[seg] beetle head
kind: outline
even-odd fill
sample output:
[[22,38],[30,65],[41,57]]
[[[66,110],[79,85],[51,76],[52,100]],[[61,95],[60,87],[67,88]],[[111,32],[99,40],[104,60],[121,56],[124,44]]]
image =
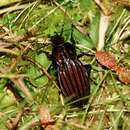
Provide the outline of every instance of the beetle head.
[[54,43],[52,44],[56,46],[64,44],[64,37],[61,36],[61,33],[60,36],[57,32],[54,36],[51,36],[51,42]]

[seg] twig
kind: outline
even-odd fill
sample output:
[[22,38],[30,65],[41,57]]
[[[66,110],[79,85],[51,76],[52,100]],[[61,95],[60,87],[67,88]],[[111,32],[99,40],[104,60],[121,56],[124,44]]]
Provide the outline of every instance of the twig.
[[60,90],[56,83],[51,76],[43,66],[36,62],[35,62],[29,57],[25,55],[21,56],[24,57],[22,58],[29,61],[38,67],[48,78],[48,79],[52,81],[56,88],[60,91]]
[[31,62],[31,63],[35,65],[41,70],[42,70],[42,72],[50,79],[48,80],[52,80],[52,78],[45,68],[41,65],[38,63],[33,61],[29,56],[25,55],[23,55],[22,58],[26,60]]

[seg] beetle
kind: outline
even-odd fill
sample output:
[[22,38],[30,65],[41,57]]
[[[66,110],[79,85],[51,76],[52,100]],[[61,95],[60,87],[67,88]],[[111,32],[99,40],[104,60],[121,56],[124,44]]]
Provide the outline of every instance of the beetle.
[[53,36],[51,36],[51,40],[53,48],[52,51],[52,62],[55,69],[56,67],[57,79],[59,88],[64,97],[68,97],[72,100],[69,101],[74,101],[78,99],[78,100],[80,100],[75,103],[74,104],[82,105],[85,104],[86,100],[81,100],[80,99],[90,95],[90,74],[91,66],[89,65],[83,65],[83,64],[79,59],[77,53],[76,55],[76,50],[75,41],[72,35],[73,31],[72,29],[72,31],[70,41],[71,42],[66,42],[63,36],[62,37],[62,33],[60,34],[57,33]]

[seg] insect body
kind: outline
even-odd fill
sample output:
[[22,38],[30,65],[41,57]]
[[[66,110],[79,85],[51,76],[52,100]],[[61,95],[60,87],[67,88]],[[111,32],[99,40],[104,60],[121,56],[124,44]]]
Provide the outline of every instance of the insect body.
[[[69,97],[73,100],[75,100],[89,95],[90,93],[89,75],[87,72],[87,70],[85,67],[78,58],[76,54],[76,52],[75,45],[71,43],[67,42],[64,42],[64,38],[60,35],[57,34],[53,36],[52,35],[51,40],[53,44],[53,48],[52,55],[54,68],[55,66],[57,70],[58,82],[59,87],[62,93],[65,97]],[[82,101],[78,101],[81,103],[82,105]]]

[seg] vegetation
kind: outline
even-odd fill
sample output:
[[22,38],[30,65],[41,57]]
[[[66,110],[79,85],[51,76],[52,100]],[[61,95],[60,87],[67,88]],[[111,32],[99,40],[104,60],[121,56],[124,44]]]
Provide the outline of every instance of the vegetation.
[[[130,63],[129,56],[130,58],[130,10],[129,12],[130,2],[121,0],[107,0],[103,2],[99,0],[48,0],[50,1],[42,0],[33,1],[29,0],[25,2],[21,0],[17,1],[15,0],[15,3],[4,3],[0,2],[0,82],[0,130],[38,130],[42,129],[49,130],[53,129],[56,130],[130,130],[129,120],[130,122],[130,84],[126,84],[120,81],[116,73],[108,68],[106,68],[99,64],[95,58],[95,52],[101,50],[112,53],[119,65],[129,69]],[[52,45],[49,38],[57,32],[60,33],[63,27],[63,35],[66,41],[69,41],[73,23],[74,29],[73,36],[76,42],[77,54],[85,53],[89,56],[84,55],[80,60],[85,64],[91,64],[92,68],[91,73],[91,93],[89,97],[89,100],[83,108],[74,107],[70,104],[67,104],[63,97],[58,92],[58,88],[56,81],[55,69],[51,66],[52,62],[47,56],[47,54],[51,54],[52,50]]]

